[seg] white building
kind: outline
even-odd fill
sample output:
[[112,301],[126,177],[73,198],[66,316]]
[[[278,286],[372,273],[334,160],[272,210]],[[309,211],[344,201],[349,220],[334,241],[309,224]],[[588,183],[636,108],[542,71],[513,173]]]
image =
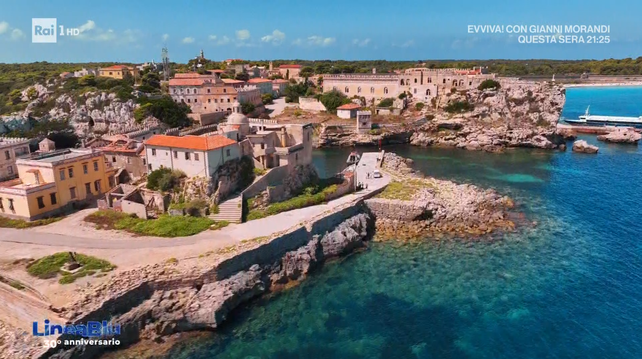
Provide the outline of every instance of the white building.
[[98,71],[95,69],[89,69],[83,68],[82,70],[78,71],[74,71],[73,76],[74,77],[78,78],[79,77],[87,76],[88,75],[92,75],[96,76],[98,75]]
[[348,119],[355,118],[358,110],[361,106],[357,104],[353,103],[348,103],[350,104],[345,104],[338,107],[337,108],[337,115],[339,118]]
[[240,158],[241,154],[240,146],[236,141],[220,135],[202,136],[177,136],[155,135],[145,142],[146,160],[148,172],[164,168],[183,171],[188,177],[211,177],[221,165],[228,161]]

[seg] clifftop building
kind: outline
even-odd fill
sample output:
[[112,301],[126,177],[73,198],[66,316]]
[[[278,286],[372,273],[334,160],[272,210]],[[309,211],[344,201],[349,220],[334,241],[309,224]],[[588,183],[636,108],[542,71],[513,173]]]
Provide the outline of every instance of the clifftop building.
[[10,138],[0,137],[0,181],[16,177],[18,173],[16,166],[16,161],[18,157],[28,155],[30,152],[29,146],[30,140],[26,138]]
[[356,96],[363,97],[371,101],[378,101],[384,98],[395,98],[405,91],[415,99],[421,101],[429,101],[438,95],[448,93],[451,89],[464,90],[475,88],[485,79],[495,79],[495,74],[484,74],[481,68],[467,69],[445,69],[411,68],[399,73],[378,73],[373,69],[373,73],[359,74],[323,74],[323,92],[334,90],[344,93],[348,97]]

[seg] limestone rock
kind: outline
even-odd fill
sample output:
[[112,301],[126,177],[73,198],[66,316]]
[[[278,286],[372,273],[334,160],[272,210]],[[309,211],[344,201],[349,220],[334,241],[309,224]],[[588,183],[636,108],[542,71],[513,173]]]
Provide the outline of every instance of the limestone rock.
[[599,148],[596,146],[588,144],[585,140],[576,140],[573,144],[572,151],[574,152],[585,153],[594,154],[598,152]]
[[596,138],[601,141],[616,143],[633,144],[637,144],[642,137],[642,135],[632,129],[628,128],[619,128],[604,135],[600,135]]

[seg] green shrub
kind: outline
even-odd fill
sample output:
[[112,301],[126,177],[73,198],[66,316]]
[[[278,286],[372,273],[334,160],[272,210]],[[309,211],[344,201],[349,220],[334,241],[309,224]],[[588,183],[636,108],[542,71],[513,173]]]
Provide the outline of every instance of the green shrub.
[[484,80],[478,87],[478,90],[493,89],[500,89],[501,87],[499,82],[491,79],[486,79],[488,80]]
[[152,220],[147,220],[136,218],[127,218],[119,220],[115,225],[115,229],[125,230],[132,233],[148,236],[169,237],[177,237],[190,236],[201,232],[210,228],[216,222],[206,217],[178,216],[161,215],[158,219]]
[[267,171],[264,169],[259,168],[255,167],[253,170],[253,172],[256,176],[260,176],[264,175]]
[[446,112],[453,113],[460,113],[472,111],[474,109],[474,105],[473,105],[466,101],[456,101],[448,104],[444,109]]
[[148,175],[146,188],[154,190],[169,191],[179,184],[181,178],[185,177],[185,174],[183,172],[176,170],[172,170],[168,168],[160,168],[153,171]]
[[378,103],[378,107],[390,107],[393,105],[394,101],[392,98],[386,98],[382,100],[381,100],[379,104]]
[[417,111],[421,111],[424,107],[426,105],[422,102],[419,102],[415,104],[415,108]]

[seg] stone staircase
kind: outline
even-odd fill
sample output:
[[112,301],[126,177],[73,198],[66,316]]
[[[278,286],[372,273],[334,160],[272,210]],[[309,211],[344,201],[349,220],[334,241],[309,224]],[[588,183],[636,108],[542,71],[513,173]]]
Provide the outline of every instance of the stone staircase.
[[216,221],[226,221],[232,223],[242,223],[242,196],[239,194],[219,204],[219,213],[217,214],[210,215],[209,218]]

